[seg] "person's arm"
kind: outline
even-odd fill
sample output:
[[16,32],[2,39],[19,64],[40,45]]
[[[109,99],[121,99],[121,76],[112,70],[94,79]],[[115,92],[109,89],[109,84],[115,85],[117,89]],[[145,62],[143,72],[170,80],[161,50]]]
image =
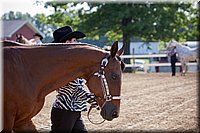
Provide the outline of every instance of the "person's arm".
[[172,51],[174,50],[171,50],[168,54],[168,56],[172,56]]
[[172,55],[176,54],[176,49],[172,49],[168,54],[168,56],[174,56]]
[[78,81],[80,84],[76,87],[78,87],[77,94],[77,95],[81,100],[86,102],[90,104],[95,107],[99,106],[98,105],[96,101],[95,95],[92,93],[91,93],[84,88],[85,86],[85,80],[83,79],[79,79]]
[[93,93],[89,93],[85,95],[87,96],[87,103],[91,104],[93,107],[98,107],[98,105],[96,101],[95,95]]

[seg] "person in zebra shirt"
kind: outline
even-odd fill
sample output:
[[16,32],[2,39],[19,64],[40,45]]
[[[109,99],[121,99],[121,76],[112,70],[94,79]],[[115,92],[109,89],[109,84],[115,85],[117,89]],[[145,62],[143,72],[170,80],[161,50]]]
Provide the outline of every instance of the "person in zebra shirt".
[[[85,80],[81,78],[77,78],[77,79],[73,81],[68,83],[64,86],[59,88],[57,91],[56,99],[53,105],[51,112],[51,122],[52,124],[50,133],[57,132],[87,132],[86,128],[81,117],[81,112],[83,111],[87,111],[87,103],[89,103],[93,106],[98,106],[96,102],[94,94],[91,93],[85,89],[85,85],[86,81]],[[79,31],[73,31],[71,27],[69,26],[65,26],[58,29],[53,32],[54,39],[53,43],[71,43],[76,42],[76,39],[82,38],[86,36],[85,34]]]

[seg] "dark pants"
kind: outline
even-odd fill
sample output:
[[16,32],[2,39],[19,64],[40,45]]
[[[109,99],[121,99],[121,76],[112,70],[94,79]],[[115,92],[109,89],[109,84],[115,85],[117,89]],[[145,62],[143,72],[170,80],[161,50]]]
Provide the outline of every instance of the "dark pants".
[[54,108],[52,108],[51,113],[51,120],[52,124],[50,133],[54,133],[63,132],[67,133],[72,132],[87,133],[87,131],[81,117],[81,112],[70,111]]
[[177,61],[176,56],[177,55],[173,55],[172,57],[171,55],[171,66],[172,72],[172,76],[175,76],[176,72],[176,65],[175,65]]

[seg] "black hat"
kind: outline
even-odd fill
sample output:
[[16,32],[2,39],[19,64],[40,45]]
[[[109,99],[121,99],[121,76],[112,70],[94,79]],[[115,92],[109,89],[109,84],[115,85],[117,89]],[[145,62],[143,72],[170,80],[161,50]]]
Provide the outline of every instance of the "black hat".
[[36,36],[40,37],[40,40],[44,39],[43,38],[43,36],[38,33],[36,33],[32,36]]
[[82,38],[86,36],[85,34],[79,31],[73,31],[71,27],[69,26],[65,26],[63,27],[62,27],[54,31],[53,34],[54,39],[53,43],[60,43],[72,38],[76,38],[77,39]]

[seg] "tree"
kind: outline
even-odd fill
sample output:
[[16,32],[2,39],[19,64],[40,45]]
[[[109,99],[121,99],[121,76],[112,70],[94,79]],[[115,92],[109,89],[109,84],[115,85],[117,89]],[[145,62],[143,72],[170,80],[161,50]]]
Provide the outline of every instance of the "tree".
[[[57,26],[71,25],[75,28],[87,33],[87,37],[93,39],[99,39],[103,36],[108,38],[108,42],[116,40],[121,40],[127,44],[125,51],[125,54],[130,54],[130,42],[132,38],[138,38],[144,41],[169,41],[170,39],[183,40],[195,40],[197,35],[196,27],[198,22],[197,15],[197,9],[193,8],[192,3],[185,3],[181,2],[177,3],[168,3],[164,4],[154,3],[115,3],[87,3],[89,8],[85,9],[82,5],[82,8],[77,8],[77,5],[86,4],[84,3],[60,3],[50,2],[46,4],[46,7],[53,7],[55,12],[55,13],[47,17],[47,22]],[[125,60],[126,63],[129,63],[129,60]]]
[[11,12],[6,13],[1,16],[1,20],[31,20],[29,21],[33,20],[33,19],[29,13],[24,14],[18,11],[16,13],[13,11],[9,11]]
[[[144,41],[156,41],[161,40],[165,41],[169,40],[173,38],[178,40],[183,39],[187,39],[193,37],[190,35],[196,36],[195,27],[188,28],[188,26],[197,26],[197,20],[196,16],[198,11],[194,9],[191,4],[179,3],[171,4],[173,3],[162,4],[144,3],[146,4],[136,3],[100,3],[96,4],[92,3],[93,4],[89,4],[91,10],[96,8],[96,11],[90,12],[85,12],[81,11],[79,12],[80,22],[79,28],[84,32],[89,34],[89,36],[97,38],[101,36],[107,36],[111,40],[115,39],[119,40],[122,39],[127,45],[125,50],[125,54],[130,54],[130,44],[131,38],[135,37],[139,37]],[[188,14],[194,17],[188,17],[187,13]],[[129,63],[129,59],[124,62]]]
[[31,22],[35,25],[36,25],[36,26],[45,36],[43,40],[43,42],[47,42],[48,43],[53,41],[52,36],[53,31],[58,28],[57,27],[57,26],[54,25],[48,22],[48,17],[44,14],[36,14],[34,17],[34,21]]
[[54,13],[50,14],[52,15],[47,16],[46,24],[47,23],[52,24],[58,27],[61,27],[67,25],[71,25],[76,30],[77,25],[78,25],[80,20],[79,19],[77,11],[74,8],[73,10],[73,6],[72,4],[74,3],[66,3],[62,2],[62,3],[51,2],[47,2],[45,5],[46,8],[52,8],[54,9]]
[[[46,8],[53,8],[55,12],[48,16],[44,14],[38,14],[30,20],[42,31],[50,37],[53,31],[59,27],[66,25],[70,25],[76,30],[80,30],[86,33],[88,38],[99,40],[102,37],[107,38],[107,43],[113,42],[115,40],[123,40],[127,45],[125,52],[125,54],[129,54],[129,46],[131,39],[136,38],[145,41],[161,41],[163,42],[168,41],[171,39],[175,39],[179,41],[190,40],[195,40],[197,36],[198,32],[196,28],[198,24],[197,12],[197,8],[194,8],[191,3],[185,3],[181,2],[177,3],[167,3],[163,4],[153,3],[112,3],[88,3],[84,2],[76,3],[72,3],[64,2],[66,3],[47,2],[45,5]],[[12,12],[4,16],[4,18],[14,19],[23,18],[25,17],[19,13],[18,15]],[[87,4],[87,8],[83,7]]]

